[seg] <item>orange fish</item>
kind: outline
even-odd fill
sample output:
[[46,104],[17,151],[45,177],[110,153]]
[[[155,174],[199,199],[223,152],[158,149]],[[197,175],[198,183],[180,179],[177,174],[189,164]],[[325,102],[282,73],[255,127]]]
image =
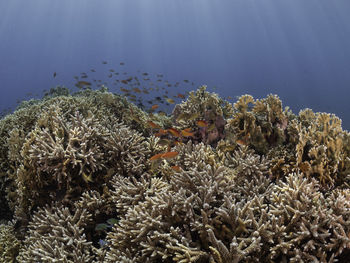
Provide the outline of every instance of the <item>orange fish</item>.
[[185,129],[181,131],[181,133],[184,137],[188,137],[192,136],[193,138],[194,135],[195,134],[187,129]]
[[177,156],[178,154],[179,153],[175,151],[171,152],[170,151],[165,153],[160,157],[163,158],[173,158]]
[[159,129],[159,133],[162,135],[165,135],[167,132],[167,130],[163,129]]
[[158,104],[154,104],[151,108],[153,110],[157,109],[159,106]]
[[174,136],[177,137],[181,137],[181,135],[179,131],[177,129],[173,128],[169,128],[168,131],[169,132]]
[[175,165],[170,167],[177,172],[179,172],[181,170],[180,166]]
[[160,128],[160,126],[151,121],[147,121],[148,125],[152,128],[156,129]]
[[178,92],[177,97],[180,98],[184,99],[185,97],[186,96],[180,93],[179,94]]
[[244,145],[248,145],[247,144],[244,140],[239,139],[235,141],[237,142],[236,143],[242,146]]
[[196,122],[199,127],[207,127],[207,125],[208,125],[206,121],[202,120],[199,120]]
[[163,153],[158,153],[160,154],[157,154],[151,157],[149,160],[152,161],[162,158]]

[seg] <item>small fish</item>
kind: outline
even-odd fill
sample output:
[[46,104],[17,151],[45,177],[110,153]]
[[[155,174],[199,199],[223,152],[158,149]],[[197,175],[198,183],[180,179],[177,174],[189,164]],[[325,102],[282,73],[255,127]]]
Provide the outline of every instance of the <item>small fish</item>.
[[111,225],[114,225],[118,223],[120,221],[115,218],[111,218],[107,220],[107,223]]
[[242,146],[247,145],[246,141],[239,139],[238,140],[237,138],[236,143]]
[[184,83],[188,83],[190,81],[186,79],[182,81],[186,82]]
[[101,239],[99,239],[99,244],[101,248],[102,248],[107,245],[107,242],[105,240]]
[[157,143],[157,145],[164,146],[166,146],[170,144],[172,142],[170,140],[166,139],[160,139]]
[[113,69],[108,70],[111,72],[115,72],[115,70]]
[[142,75],[147,76],[149,74],[147,73],[142,73]]
[[86,81],[79,81],[74,85],[79,88],[80,88],[84,86],[91,86],[91,83]]
[[141,93],[141,90],[138,88],[133,88],[132,90],[137,93]]
[[180,93],[179,94],[178,92],[177,97],[183,99],[185,98],[185,95]]
[[102,64],[107,64],[107,61],[102,61]]
[[120,65],[125,65],[125,63],[124,62],[120,62]]
[[181,135],[179,131],[177,129],[173,128],[169,128],[168,131],[169,132],[174,136],[177,137],[181,137]]
[[162,135],[166,135],[167,134],[167,130],[163,129],[159,129],[159,133]]
[[148,160],[153,161],[159,159],[162,157],[163,153],[159,153],[159,154],[154,155]]
[[177,172],[180,172],[181,168],[180,166],[175,165],[170,167]]
[[187,129],[185,129],[181,131],[181,134],[185,137],[193,137],[194,135],[195,134]]
[[197,123],[197,126],[202,127],[207,127],[208,125],[206,121],[202,120],[199,120],[195,123]]
[[95,228],[95,231],[101,231],[105,230],[109,228],[109,225],[108,225],[104,223],[100,223],[102,224],[97,224]]
[[108,77],[111,78],[112,78],[113,74],[109,74]]
[[174,104],[175,102],[173,99],[169,98],[165,100],[167,101],[167,102],[171,104]]
[[152,128],[155,129],[159,129],[160,127],[160,126],[151,121],[147,121],[148,125]]
[[92,72],[96,72],[96,70],[94,69],[89,70]]
[[57,73],[55,71],[53,74],[54,79],[56,77]]
[[165,153],[160,157],[163,158],[167,158],[165,159],[172,158],[176,157],[179,153],[175,151],[170,151]]
[[158,104],[154,104],[151,108],[151,110],[154,110],[158,108],[160,106]]
[[128,84],[128,81],[126,80],[122,80],[120,81],[124,84]]
[[131,91],[125,88],[120,88],[121,91],[127,93]]

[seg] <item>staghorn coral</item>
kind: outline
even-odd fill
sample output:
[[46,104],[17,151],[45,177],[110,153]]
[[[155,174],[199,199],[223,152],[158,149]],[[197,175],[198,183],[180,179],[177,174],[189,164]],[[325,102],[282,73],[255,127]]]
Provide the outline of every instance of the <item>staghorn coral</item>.
[[[175,106],[172,116],[176,127],[182,129],[191,127],[196,130],[196,135],[194,139],[207,144],[215,146],[220,139],[224,138],[224,128],[226,123],[225,119],[233,113],[232,105],[220,98],[214,93],[210,93],[206,91],[206,86],[202,86],[195,92],[190,92],[189,98],[184,102]],[[196,123],[199,120],[205,120],[207,127],[198,127]]]
[[38,120],[35,128],[27,137],[25,142],[22,147],[21,154],[22,159],[15,174],[12,175],[12,179],[16,182],[18,197],[16,200],[16,217],[23,219],[27,219],[26,215],[28,211],[36,206],[42,206],[52,200],[62,200],[70,202],[70,199],[81,192],[83,188],[96,181],[106,181],[105,172],[106,162],[101,147],[104,142],[104,136],[107,136],[107,130],[102,127],[94,120],[94,116],[90,113],[87,118],[83,118],[78,111],[73,115],[65,116],[56,105],[52,105]]
[[10,263],[15,262],[15,259],[18,254],[19,250],[21,246],[20,240],[17,239],[15,235],[14,226],[13,222],[9,222],[5,224],[0,223],[0,262],[3,263]]
[[107,137],[103,147],[106,151],[106,160],[109,162],[116,172],[125,176],[132,175],[136,176],[141,174],[147,169],[146,162],[147,158],[150,154],[149,145],[152,141],[148,141],[139,133],[134,131],[127,127],[123,125],[114,125],[110,131],[110,136]]
[[[136,203],[132,203],[130,197],[126,199],[129,205],[127,210],[121,218],[118,227],[114,228],[107,236],[108,242],[112,245],[112,249],[107,253],[108,263],[120,260],[127,255],[129,259],[138,262],[144,261],[151,262],[202,262],[235,262],[232,260],[257,260],[261,249],[260,236],[270,238],[266,223],[268,207],[264,200],[267,193],[258,197],[252,194],[239,201],[235,198],[236,180],[237,176],[229,175],[230,170],[224,167],[215,167],[204,163],[194,155],[202,150],[192,151],[192,157],[189,150],[187,158],[197,165],[187,167],[179,172],[175,172],[167,178],[168,184],[165,191],[157,191],[154,196],[148,196],[143,199],[136,197]],[[249,172],[242,173],[242,177],[262,177],[260,171],[256,174],[254,169]],[[184,148],[188,150],[193,147],[204,150],[205,145],[191,146],[189,142]],[[224,247],[232,247],[228,255],[223,255]],[[118,188],[126,192],[135,187],[133,186]],[[254,158],[254,163],[259,164],[260,160]],[[133,185],[139,185],[134,179]],[[181,159],[185,158],[185,153]],[[236,244],[233,249],[232,244]]]
[[335,262],[344,249],[350,247],[350,239],[348,235],[350,223],[349,218],[350,214],[349,205],[349,191],[335,191],[329,197],[325,197],[324,194],[317,190],[320,186],[315,179],[310,180],[303,178],[301,174],[292,174],[287,177],[287,183],[282,182],[276,185],[271,194],[271,203],[270,212],[271,222],[274,244],[270,248],[270,253],[269,258],[273,259],[284,260],[288,259],[291,262]]
[[90,219],[90,215],[86,209],[78,209],[73,213],[70,212],[68,208],[58,204],[52,204],[44,208],[40,208],[33,216],[31,221],[28,226],[29,230],[22,247],[17,258],[18,262],[70,262],[74,263],[81,262],[93,262],[94,258],[91,242],[87,242],[84,232],[84,228]]
[[[34,136],[40,134],[55,140],[52,134],[48,135],[43,133],[51,132],[50,124],[57,127],[54,129],[62,129],[61,124],[67,125],[70,121],[70,116],[75,116],[77,112],[82,120],[94,117],[93,122],[101,127],[112,126],[123,121],[128,127],[136,129],[148,135],[145,118],[146,114],[136,107],[133,108],[134,115],[130,115],[128,108],[133,106],[124,98],[118,95],[115,95],[104,90],[98,91],[87,90],[72,94],[69,94],[68,89],[61,87],[57,87],[49,92],[42,100],[23,102],[20,106],[13,114],[5,116],[0,122],[0,189],[1,197],[6,196],[6,199],[1,198],[0,208],[5,208],[9,206],[11,209],[0,215],[4,218],[11,218],[15,208],[18,197],[17,188],[18,190],[17,174],[24,177],[27,172],[23,164],[22,147],[28,147],[29,140],[35,141]],[[48,116],[48,112],[52,112],[59,120],[56,120],[56,125],[48,122],[55,122]],[[134,116],[136,113],[139,119],[144,121],[136,122]],[[41,130],[42,125],[50,130]],[[56,110],[61,113],[58,118]],[[59,160],[58,157],[50,156],[54,159]],[[27,160],[30,157],[24,156]],[[80,130],[80,132],[85,132],[85,130]],[[27,140],[27,146],[24,145]],[[54,105],[57,109],[53,109]],[[55,172],[57,176],[58,171]],[[60,168],[61,172],[63,167]]]
[[[265,99],[255,100],[249,95],[242,96],[233,107],[202,87],[174,110],[173,123],[176,128],[195,128],[197,133],[191,140],[170,135],[166,138],[171,144],[163,145],[160,139],[152,135],[147,122],[151,118],[161,127],[173,127],[169,117],[154,114],[149,116],[119,96],[110,93],[105,89],[98,91],[88,90],[69,95],[64,88],[40,101],[25,102],[14,114],[0,120],[0,191],[6,194],[6,199],[0,199],[1,212],[6,211],[7,201],[12,209],[6,216],[10,219],[13,211],[16,211],[14,223],[3,232],[14,238],[10,245],[3,239],[0,247],[10,252],[12,259],[22,245],[17,262],[70,262],[203,262],[337,262],[347,262],[350,252],[350,174],[350,134],[341,129],[341,121],[333,115],[303,110],[297,116],[284,109],[278,96],[270,95]],[[208,128],[195,126],[196,120],[204,120],[220,131],[214,140],[209,139]],[[178,153],[175,158],[148,160],[152,155],[172,150]],[[179,139],[186,143],[173,142]],[[229,117],[227,125],[223,125]]]

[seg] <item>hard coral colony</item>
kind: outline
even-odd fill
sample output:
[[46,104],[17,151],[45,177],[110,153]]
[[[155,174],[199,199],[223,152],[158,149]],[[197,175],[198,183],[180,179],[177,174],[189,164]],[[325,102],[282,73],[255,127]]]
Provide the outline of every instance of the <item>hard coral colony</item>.
[[0,119],[0,208],[1,214],[0,237],[0,262],[177,262],[181,263],[204,262],[350,262],[350,134],[341,128],[341,121],[334,114],[314,113],[309,108],[295,115],[287,108],[283,109],[280,99],[275,94],[259,100],[244,94],[233,105],[202,87],[191,92],[186,100],[176,105],[171,116],[154,112],[158,107],[153,105],[148,113],[131,104],[125,97],[110,93],[105,89],[94,91],[90,89],[71,94],[63,87],[40,100],[24,103],[13,113]]

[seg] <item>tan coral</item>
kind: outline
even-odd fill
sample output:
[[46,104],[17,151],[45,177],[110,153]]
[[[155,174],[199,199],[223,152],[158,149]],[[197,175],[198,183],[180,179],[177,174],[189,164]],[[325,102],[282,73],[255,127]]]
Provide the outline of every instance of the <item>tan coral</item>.
[[73,213],[70,212],[68,208],[60,205],[50,205],[52,206],[40,209],[34,214],[31,221],[28,226],[29,227],[29,231],[24,241],[24,245],[16,259],[20,262],[64,262],[79,263],[93,262],[94,258],[92,251],[92,244],[85,239],[84,228],[88,220],[90,220],[90,216],[85,209],[78,209]]
[[14,225],[12,221],[7,223],[0,223],[0,263],[10,263],[15,262],[15,260],[21,246],[20,240],[17,239],[15,235]]

